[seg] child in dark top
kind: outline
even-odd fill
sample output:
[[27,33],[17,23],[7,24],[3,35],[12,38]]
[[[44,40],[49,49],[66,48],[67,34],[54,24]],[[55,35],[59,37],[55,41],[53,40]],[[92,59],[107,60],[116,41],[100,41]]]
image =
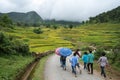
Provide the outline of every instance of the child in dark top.
[[66,69],[66,56],[61,56],[60,59],[62,65],[61,65],[65,71]]

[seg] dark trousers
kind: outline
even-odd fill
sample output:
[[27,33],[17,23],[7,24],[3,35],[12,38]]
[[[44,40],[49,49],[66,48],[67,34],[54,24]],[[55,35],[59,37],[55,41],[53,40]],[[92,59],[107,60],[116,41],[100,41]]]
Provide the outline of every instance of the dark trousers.
[[76,65],[79,69],[80,67],[79,63],[78,62]]
[[84,62],[84,69],[87,69],[87,64],[88,63]]
[[72,74],[73,72],[76,76],[76,66],[72,66]]
[[62,60],[62,65],[63,69],[66,69],[66,60]]
[[101,76],[102,74],[105,78],[106,76],[106,74],[104,69],[106,68],[103,66],[101,66]]
[[88,66],[88,70],[92,75],[93,73],[93,63],[88,63],[87,68]]

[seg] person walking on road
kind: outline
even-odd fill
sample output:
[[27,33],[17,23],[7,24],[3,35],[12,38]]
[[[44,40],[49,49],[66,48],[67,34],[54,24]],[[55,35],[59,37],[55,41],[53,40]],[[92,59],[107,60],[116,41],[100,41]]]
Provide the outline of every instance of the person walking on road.
[[75,53],[74,53],[72,57],[71,56],[70,61],[72,69],[72,73],[76,74],[75,75],[75,77],[77,77],[76,72],[76,67],[78,62],[78,58]]
[[94,56],[91,50],[90,49],[88,56],[88,65],[87,63],[88,72],[89,74],[93,74],[93,68]]
[[88,53],[86,52],[84,52],[84,56],[83,54],[82,59],[84,63],[84,69],[87,69],[88,57]]
[[66,56],[61,56],[60,58],[61,66],[65,71],[66,69]]
[[81,54],[80,49],[76,49],[76,51],[74,53],[80,57],[81,57]]
[[81,53],[80,49],[75,49],[77,50],[73,53],[77,55],[75,56],[78,56],[78,61],[77,65],[76,65],[80,72],[81,75],[82,71],[80,65],[79,60],[81,57]]
[[105,57],[106,53],[104,52],[102,52],[102,56],[99,58],[98,63],[100,63],[101,73],[102,76],[103,74],[104,78],[106,78],[105,68],[108,64],[108,61],[106,55]]

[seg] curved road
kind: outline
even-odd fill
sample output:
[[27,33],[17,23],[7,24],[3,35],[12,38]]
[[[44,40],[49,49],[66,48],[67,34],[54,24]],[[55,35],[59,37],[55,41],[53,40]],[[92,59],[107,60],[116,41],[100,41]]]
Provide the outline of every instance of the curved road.
[[53,55],[49,57],[46,63],[44,73],[44,79],[47,80],[104,80],[104,78],[99,75],[101,74],[94,71],[94,74],[93,75],[86,73],[88,72],[81,67],[82,69],[82,74],[79,74],[78,70],[77,73],[77,77],[74,76],[71,71],[71,67],[69,61],[69,57],[68,57],[66,62],[68,63],[66,63],[67,65],[66,69],[67,67],[66,71],[64,70],[60,67],[59,56],[57,55]]

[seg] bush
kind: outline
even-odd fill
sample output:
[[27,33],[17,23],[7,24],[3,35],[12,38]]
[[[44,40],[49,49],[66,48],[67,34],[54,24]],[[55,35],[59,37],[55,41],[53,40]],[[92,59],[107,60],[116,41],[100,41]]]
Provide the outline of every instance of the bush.
[[0,32],[0,53],[1,51],[0,55],[7,54],[5,55],[16,54],[28,55],[29,51],[29,46],[28,45],[23,43],[22,41],[18,40],[15,39],[10,37],[11,36],[6,35],[2,32]]
[[102,52],[105,50],[102,48],[100,48],[96,50],[95,54],[95,58],[97,61],[102,54]]
[[120,42],[116,44],[113,48],[113,56],[111,64],[112,63],[113,64],[120,65]]
[[39,29],[34,29],[33,32],[37,34],[40,34],[44,32],[40,29],[42,28],[37,28]]
[[13,28],[13,24],[12,20],[7,16],[9,15],[4,15],[0,16],[0,26],[2,27],[6,27]]

